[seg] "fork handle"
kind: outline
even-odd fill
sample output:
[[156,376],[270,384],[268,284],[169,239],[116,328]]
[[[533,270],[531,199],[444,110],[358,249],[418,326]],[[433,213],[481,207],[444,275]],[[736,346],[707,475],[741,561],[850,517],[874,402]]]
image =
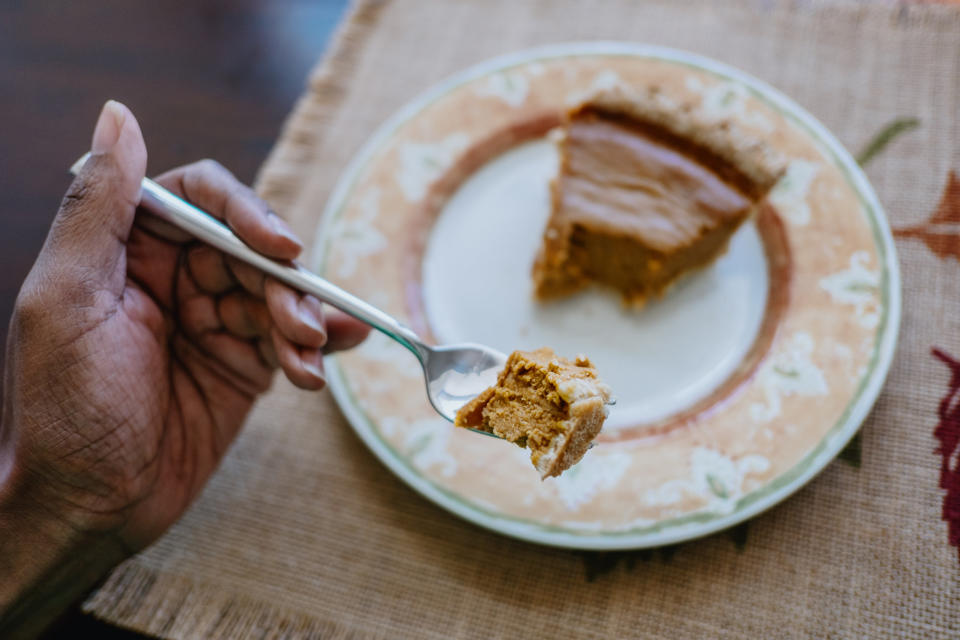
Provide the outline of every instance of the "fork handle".
[[[371,326],[397,341],[411,351],[422,361],[427,348],[413,331],[385,312],[338,287],[294,262],[285,264],[264,256],[252,249],[233,233],[230,228],[209,214],[180,198],[149,178],[143,178],[141,185],[140,206],[198,239],[241,261],[254,267],[301,292],[310,294]],[[70,173],[77,174],[90,156],[88,152],[71,166]]]

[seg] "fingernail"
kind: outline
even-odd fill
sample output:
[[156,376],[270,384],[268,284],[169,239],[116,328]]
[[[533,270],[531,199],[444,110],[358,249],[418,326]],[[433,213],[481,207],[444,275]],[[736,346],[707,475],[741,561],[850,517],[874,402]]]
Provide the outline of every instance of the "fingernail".
[[91,150],[93,154],[101,154],[110,152],[116,144],[119,138],[125,118],[125,113],[118,102],[109,99],[104,105],[99,116],[92,139]]
[[288,239],[299,247],[302,247],[302,243],[285,222],[275,214],[271,214],[269,217],[272,227],[276,233]]
[[304,370],[310,374],[322,380],[325,380],[325,375],[323,370],[316,364],[304,361],[303,366]]
[[322,315],[317,314],[322,314],[322,310],[318,311],[311,307],[306,305],[302,299],[298,305],[298,313],[301,320],[305,324],[316,331],[326,336],[326,328],[323,321]]

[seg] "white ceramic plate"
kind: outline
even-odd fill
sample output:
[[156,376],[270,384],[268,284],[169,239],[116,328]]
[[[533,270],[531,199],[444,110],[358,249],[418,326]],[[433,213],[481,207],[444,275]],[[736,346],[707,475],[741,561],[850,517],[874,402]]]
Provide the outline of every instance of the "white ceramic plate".
[[[431,412],[415,358],[380,334],[328,362],[331,389],[356,432],[384,463],[419,492],[449,510],[489,529],[540,543],[581,548],[637,548],[671,543],[711,533],[755,515],[797,490],[826,465],[852,437],[880,392],[894,351],[900,315],[900,284],[894,245],[880,204],[856,163],[823,126],[781,93],[735,69],[684,52],[623,43],[580,43],[536,49],[486,62],[444,81],[405,107],[381,127],[347,170],[330,201],[317,241],[315,267],[326,277],[393,314],[436,342],[481,341],[505,352],[548,345],[565,355],[588,354],[619,398],[595,449],[562,477],[541,482],[523,449],[456,429]],[[595,289],[547,306],[532,302],[529,272],[549,209],[547,185],[556,170],[556,151],[544,137],[562,111],[597,90],[619,85],[656,86],[669,98],[694,105],[702,118],[731,121],[765,140],[789,160],[788,172],[759,216],[735,235],[728,253],[712,267],[680,283],[667,296],[638,312],[623,309],[615,295]]]

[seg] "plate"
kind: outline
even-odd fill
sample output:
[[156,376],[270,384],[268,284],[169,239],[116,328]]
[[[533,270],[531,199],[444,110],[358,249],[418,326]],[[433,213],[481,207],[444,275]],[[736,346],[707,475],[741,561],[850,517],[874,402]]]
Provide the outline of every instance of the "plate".
[[[771,86],[714,60],[659,47],[604,42],[557,45],[490,60],[443,81],[400,110],[380,128],[347,169],[329,203],[315,243],[314,267],[325,277],[401,319],[430,341],[486,343],[505,352],[548,345],[565,355],[588,354],[619,399],[592,451],[560,477],[540,481],[524,449],[455,428],[431,411],[415,357],[378,333],[356,349],[327,359],[330,388],[354,430],[384,464],[417,491],[453,513],[500,533],[543,544],[588,549],[624,549],[663,545],[702,536],[743,521],[787,497],[815,476],[853,437],[881,389],[894,352],[900,317],[899,269],[890,230],[874,192],[852,157],[819,122]],[[654,86],[678,104],[692,103],[705,119],[733,121],[777,150],[788,162],[786,174],[756,217],[733,236],[729,251],[715,265],[680,282],[668,295],[639,311],[624,309],[612,293],[594,289],[546,306],[532,302],[530,268],[549,211],[548,182],[556,172],[557,154],[548,136],[563,110],[597,91],[618,86]]]

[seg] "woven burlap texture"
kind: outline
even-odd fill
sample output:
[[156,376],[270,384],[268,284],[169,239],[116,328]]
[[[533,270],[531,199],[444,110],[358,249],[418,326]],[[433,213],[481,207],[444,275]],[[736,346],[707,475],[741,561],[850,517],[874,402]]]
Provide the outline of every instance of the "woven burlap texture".
[[[328,395],[299,392],[281,379],[256,408],[218,473],[185,518],[155,545],[119,568],[84,607],[107,620],[153,634],[175,637],[590,638],[959,637],[960,571],[957,549],[948,545],[933,432],[950,373],[930,352],[932,346],[960,355],[960,263],[938,258],[916,239],[898,240],[905,296],[900,344],[887,386],[862,433],[862,467],[838,461],[792,498],[737,531],[651,553],[588,554],[521,543],[474,527],[436,507],[402,484],[363,447]],[[653,43],[698,52],[744,69],[783,90],[825,123],[854,152],[884,126],[899,116],[919,119],[919,127],[897,138],[867,169],[894,227],[919,224],[936,208],[949,169],[960,167],[960,9],[955,7],[745,0],[722,2],[530,0],[358,2],[347,17],[325,61],[319,66],[260,176],[259,189],[304,238],[312,238],[325,202],[344,167],[377,125],[419,92],[453,72],[497,54],[554,42],[605,39]]]

